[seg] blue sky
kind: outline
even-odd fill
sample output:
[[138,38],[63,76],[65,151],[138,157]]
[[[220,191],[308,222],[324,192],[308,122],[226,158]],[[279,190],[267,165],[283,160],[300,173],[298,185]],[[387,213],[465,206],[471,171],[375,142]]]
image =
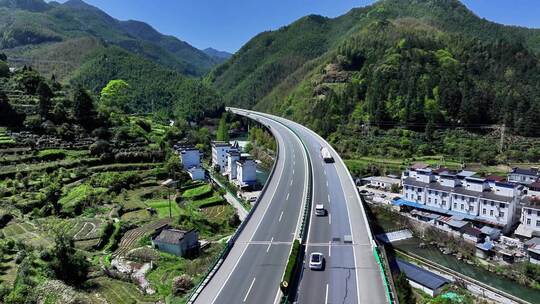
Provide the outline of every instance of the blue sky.
[[[317,14],[334,17],[345,13],[354,7],[364,6],[375,1],[372,0],[221,0],[84,0],[88,3],[98,7],[117,19],[124,20],[131,19],[147,22],[159,31],[165,34],[173,35],[199,48],[213,47],[217,49],[232,52],[236,51],[251,38],[262,31],[276,29],[308,14]],[[540,28],[540,0],[462,0],[462,2],[479,16],[499,23]]]

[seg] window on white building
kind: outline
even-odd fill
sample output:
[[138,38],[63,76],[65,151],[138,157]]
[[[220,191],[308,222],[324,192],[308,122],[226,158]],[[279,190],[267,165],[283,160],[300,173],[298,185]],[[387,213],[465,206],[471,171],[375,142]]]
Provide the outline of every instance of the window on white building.
[[531,215],[532,214],[532,210],[531,209],[527,209],[528,214]]
[[457,204],[458,203],[454,202],[454,209],[457,209]]
[[536,226],[539,227],[540,227],[540,220],[537,220],[536,222]]
[[540,211],[537,211],[537,216],[540,216]]
[[530,225],[531,224],[531,220],[529,217],[527,220],[527,225]]
[[431,203],[431,198],[428,198],[428,202]]
[[501,208],[505,208],[505,203],[500,203],[499,206]]
[[482,212],[483,215],[487,214],[486,213],[486,209],[483,209]]
[[490,202],[492,207],[493,205],[494,207],[494,202],[493,201]]
[[471,212],[475,209],[474,208],[473,206],[469,206],[469,212]]
[[464,204],[461,204],[460,208],[461,206],[461,210],[462,210],[466,209],[464,208]]
[[505,215],[505,213],[501,211],[500,213],[499,211],[499,216],[502,217],[506,216]]
[[490,216],[493,216],[494,213],[493,210],[490,210]]

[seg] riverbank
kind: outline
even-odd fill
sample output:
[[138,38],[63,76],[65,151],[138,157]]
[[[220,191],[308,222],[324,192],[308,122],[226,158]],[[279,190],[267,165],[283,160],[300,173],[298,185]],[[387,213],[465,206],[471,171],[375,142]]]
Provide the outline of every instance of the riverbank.
[[[441,234],[435,240],[436,244],[432,242],[435,239],[421,239],[416,237],[411,239],[397,242],[392,244],[393,247],[406,253],[411,253],[448,268],[473,279],[484,283],[494,288],[502,291],[531,303],[540,303],[540,290],[523,285],[502,275],[499,275],[475,264],[474,250],[474,246],[470,246],[454,244],[456,241]],[[372,226],[376,234],[392,231],[404,228],[412,228],[408,219],[387,209],[368,204],[373,220]],[[449,252],[456,253],[456,255],[450,254],[445,254],[441,252],[440,246],[447,247]],[[429,236],[429,233],[423,233],[424,236]]]

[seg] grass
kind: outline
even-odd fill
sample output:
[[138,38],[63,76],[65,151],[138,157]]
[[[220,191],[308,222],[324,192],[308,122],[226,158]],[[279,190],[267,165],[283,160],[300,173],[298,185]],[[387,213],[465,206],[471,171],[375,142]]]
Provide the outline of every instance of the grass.
[[63,206],[64,212],[69,213],[74,212],[78,204],[86,199],[89,195],[93,194],[97,194],[106,192],[108,190],[105,188],[95,188],[91,186],[86,184],[80,185],[67,190],[59,201],[59,203]]
[[211,186],[209,185],[203,185],[195,188],[186,190],[182,195],[182,197],[189,199],[190,198],[196,198],[204,196],[209,194],[213,191]]
[[140,221],[144,220],[152,218],[151,217],[150,213],[146,210],[144,209],[142,210],[138,210],[132,211],[125,213],[121,216],[121,220],[126,221]]
[[236,211],[232,206],[228,205],[223,205],[219,206],[216,206],[205,208],[202,211],[210,221],[217,221],[230,218]]
[[29,246],[36,247],[46,247],[51,246],[52,242],[32,225],[28,223],[11,223],[1,230],[3,235],[7,238],[13,239],[16,241],[20,241],[24,243]]
[[194,200],[192,203],[192,205],[200,208],[204,208],[206,204],[207,205],[216,205],[221,203],[221,204],[225,203],[225,202],[224,198],[220,195],[219,194],[215,194],[211,197],[199,200]]
[[[145,202],[145,204],[152,208],[154,208],[157,212],[159,218],[164,218],[169,216],[169,202],[168,200],[158,199],[152,199],[154,200],[149,200]],[[180,208],[177,203],[173,200],[171,200],[171,210],[172,216],[178,216],[180,213]]]
[[155,295],[151,296],[147,295],[142,295],[135,285],[125,282],[105,277],[101,277],[92,281],[98,285],[97,291],[104,296],[108,303],[153,303],[159,300],[161,298]]

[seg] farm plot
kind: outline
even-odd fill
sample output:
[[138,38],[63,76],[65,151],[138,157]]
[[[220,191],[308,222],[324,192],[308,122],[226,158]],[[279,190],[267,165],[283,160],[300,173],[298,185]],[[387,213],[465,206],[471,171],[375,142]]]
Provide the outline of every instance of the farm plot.
[[97,292],[105,297],[108,303],[143,303],[141,304],[150,303],[155,303],[160,300],[160,297],[156,295],[151,296],[149,295],[144,295],[139,291],[135,285],[125,282],[104,277],[101,277],[91,281],[98,286],[97,288]]
[[170,219],[162,219],[158,221],[150,223],[141,227],[127,231],[124,235],[120,241],[118,248],[114,254],[114,256],[121,256],[128,252],[129,250],[134,248],[140,238],[141,238],[146,234],[152,232],[161,227],[170,223]]
[[[145,202],[148,206],[156,210],[159,218],[164,218],[169,216],[169,202],[168,200],[160,199],[155,199],[153,200],[149,200]],[[173,200],[171,200],[171,212],[172,216],[178,216],[180,213],[180,209],[177,203]]]
[[230,218],[235,212],[235,210],[232,206],[228,205],[221,205],[217,206],[214,206],[206,208],[203,208],[202,211],[206,216],[208,220],[215,221],[226,219]]
[[102,224],[102,221],[98,219],[81,219],[76,221],[74,226],[70,231],[73,236],[73,241],[80,241],[94,239],[99,238],[100,228]]
[[191,189],[189,189],[183,192],[182,197],[188,199],[195,199],[203,197],[212,193],[213,191],[211,185],[206,184],[206,185],[199,186],[195,188]]
[[14,222],[9,224],[1,230],[4,237],[9,238],[22,242],[27,245],[36,248],[41,248],[51,246],[52,242],[32,224],[27,222],[19,223]]

